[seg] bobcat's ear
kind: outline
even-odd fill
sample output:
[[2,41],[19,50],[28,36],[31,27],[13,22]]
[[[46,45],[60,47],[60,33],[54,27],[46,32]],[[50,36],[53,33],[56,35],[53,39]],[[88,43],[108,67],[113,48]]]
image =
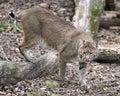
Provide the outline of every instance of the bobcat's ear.
[[67,44],[64,44],[57,47],[57,48],[59,52],[62,52],[64,49],[66,45]]
[[94,47],[98,48],[98,43],[99,43],[97,39],[95,40],[95,44],[96,46]]
[[84,46],[85,40],[81,40],[80,38],[79,43],[79,47],[82,47],[83,44]]
[[85,40],[83,40],[83,44],[85,44]]
[[94,47],[98,48],[99,40],[98,41],[98,36],[97,36],[93,39],[96,46]]

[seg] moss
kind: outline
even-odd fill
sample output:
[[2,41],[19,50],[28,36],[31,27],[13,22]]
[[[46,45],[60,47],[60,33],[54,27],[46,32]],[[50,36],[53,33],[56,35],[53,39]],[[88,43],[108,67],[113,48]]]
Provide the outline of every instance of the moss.
[[83,16],[84,6],[83,5],[79,6],[79,0],[75,0],[75,3],[77,7],[81,7],[78,9],[80,9],[79,14],[79,18],[82,18]]
[[45,82],[46,86],[53,90],[59,85],[56,81],[50,80],[46,80]]
[[18,64],[10,64],[8,65],[6,64],[2,66],[2,70],[3,70],[5,75],[10,75],[11,73],[11,75],[18,70],[19,67]]
[[8,22],[0,22],[0,32],[2,32],[6,31],[6,30],[8,27]]
[[22,26],[20,22],[19,24],[15,19],[14,21],[12,31],[15,32],[22,32],[23,28],[22,30]]
[[79,0],[75,0],[76,7],[77,6],[79,5]]
[[96,5],[91,9],[90,22],[91,29],[89,30],[91,30],[91,34],[93,37],[94,40],[97,34],[98,27],[100,14],[101,14],[102,6],[97,4],[98,5]]
[[79,18],[82,18],[83,16],[83,12],[85,7],[81,5],[80,8],[81,11],[79,11]]
[[1,74],[0,74],[2,82],[0,82],[0,83],[7,84],[12,83],[10,84],[15,84],[18,80],[17,75],[17,71],[19,68],[18,64],[13,63],[15,64],[11,64],[7,65],[9,64],[4,64],[1,68]]

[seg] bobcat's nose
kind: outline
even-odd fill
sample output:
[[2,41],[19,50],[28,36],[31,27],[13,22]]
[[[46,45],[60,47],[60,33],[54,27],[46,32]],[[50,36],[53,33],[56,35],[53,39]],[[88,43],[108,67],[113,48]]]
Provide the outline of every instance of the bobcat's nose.
[[90,62],[90,59],[89,58],[84,61],[89,62]]
[[85,59],[86,62],[92,62],[93,60],[89,58]]

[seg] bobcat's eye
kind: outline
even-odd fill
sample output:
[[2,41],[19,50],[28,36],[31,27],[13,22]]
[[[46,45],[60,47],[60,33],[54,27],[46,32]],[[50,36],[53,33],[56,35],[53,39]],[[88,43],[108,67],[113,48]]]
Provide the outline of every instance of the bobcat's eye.
[[82,55],[79,55],[79,58],[82,58]]
[[84,54],[86,54],[85,50],[83,53]]
[[91,52],[90,54],[92,54]]

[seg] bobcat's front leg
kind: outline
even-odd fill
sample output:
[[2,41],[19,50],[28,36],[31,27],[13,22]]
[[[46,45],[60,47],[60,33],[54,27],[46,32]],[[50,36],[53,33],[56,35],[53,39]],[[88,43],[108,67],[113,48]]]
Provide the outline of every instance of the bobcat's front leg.
[[88,70],[88,64],[84,62],[82,63],[80,63],[79,66],[80,73],[79,74],[79,78],[80,76],[79,80],[82,86],[85,86],[86,89],[89,89],[90,87],[86,82],[86,74]]

